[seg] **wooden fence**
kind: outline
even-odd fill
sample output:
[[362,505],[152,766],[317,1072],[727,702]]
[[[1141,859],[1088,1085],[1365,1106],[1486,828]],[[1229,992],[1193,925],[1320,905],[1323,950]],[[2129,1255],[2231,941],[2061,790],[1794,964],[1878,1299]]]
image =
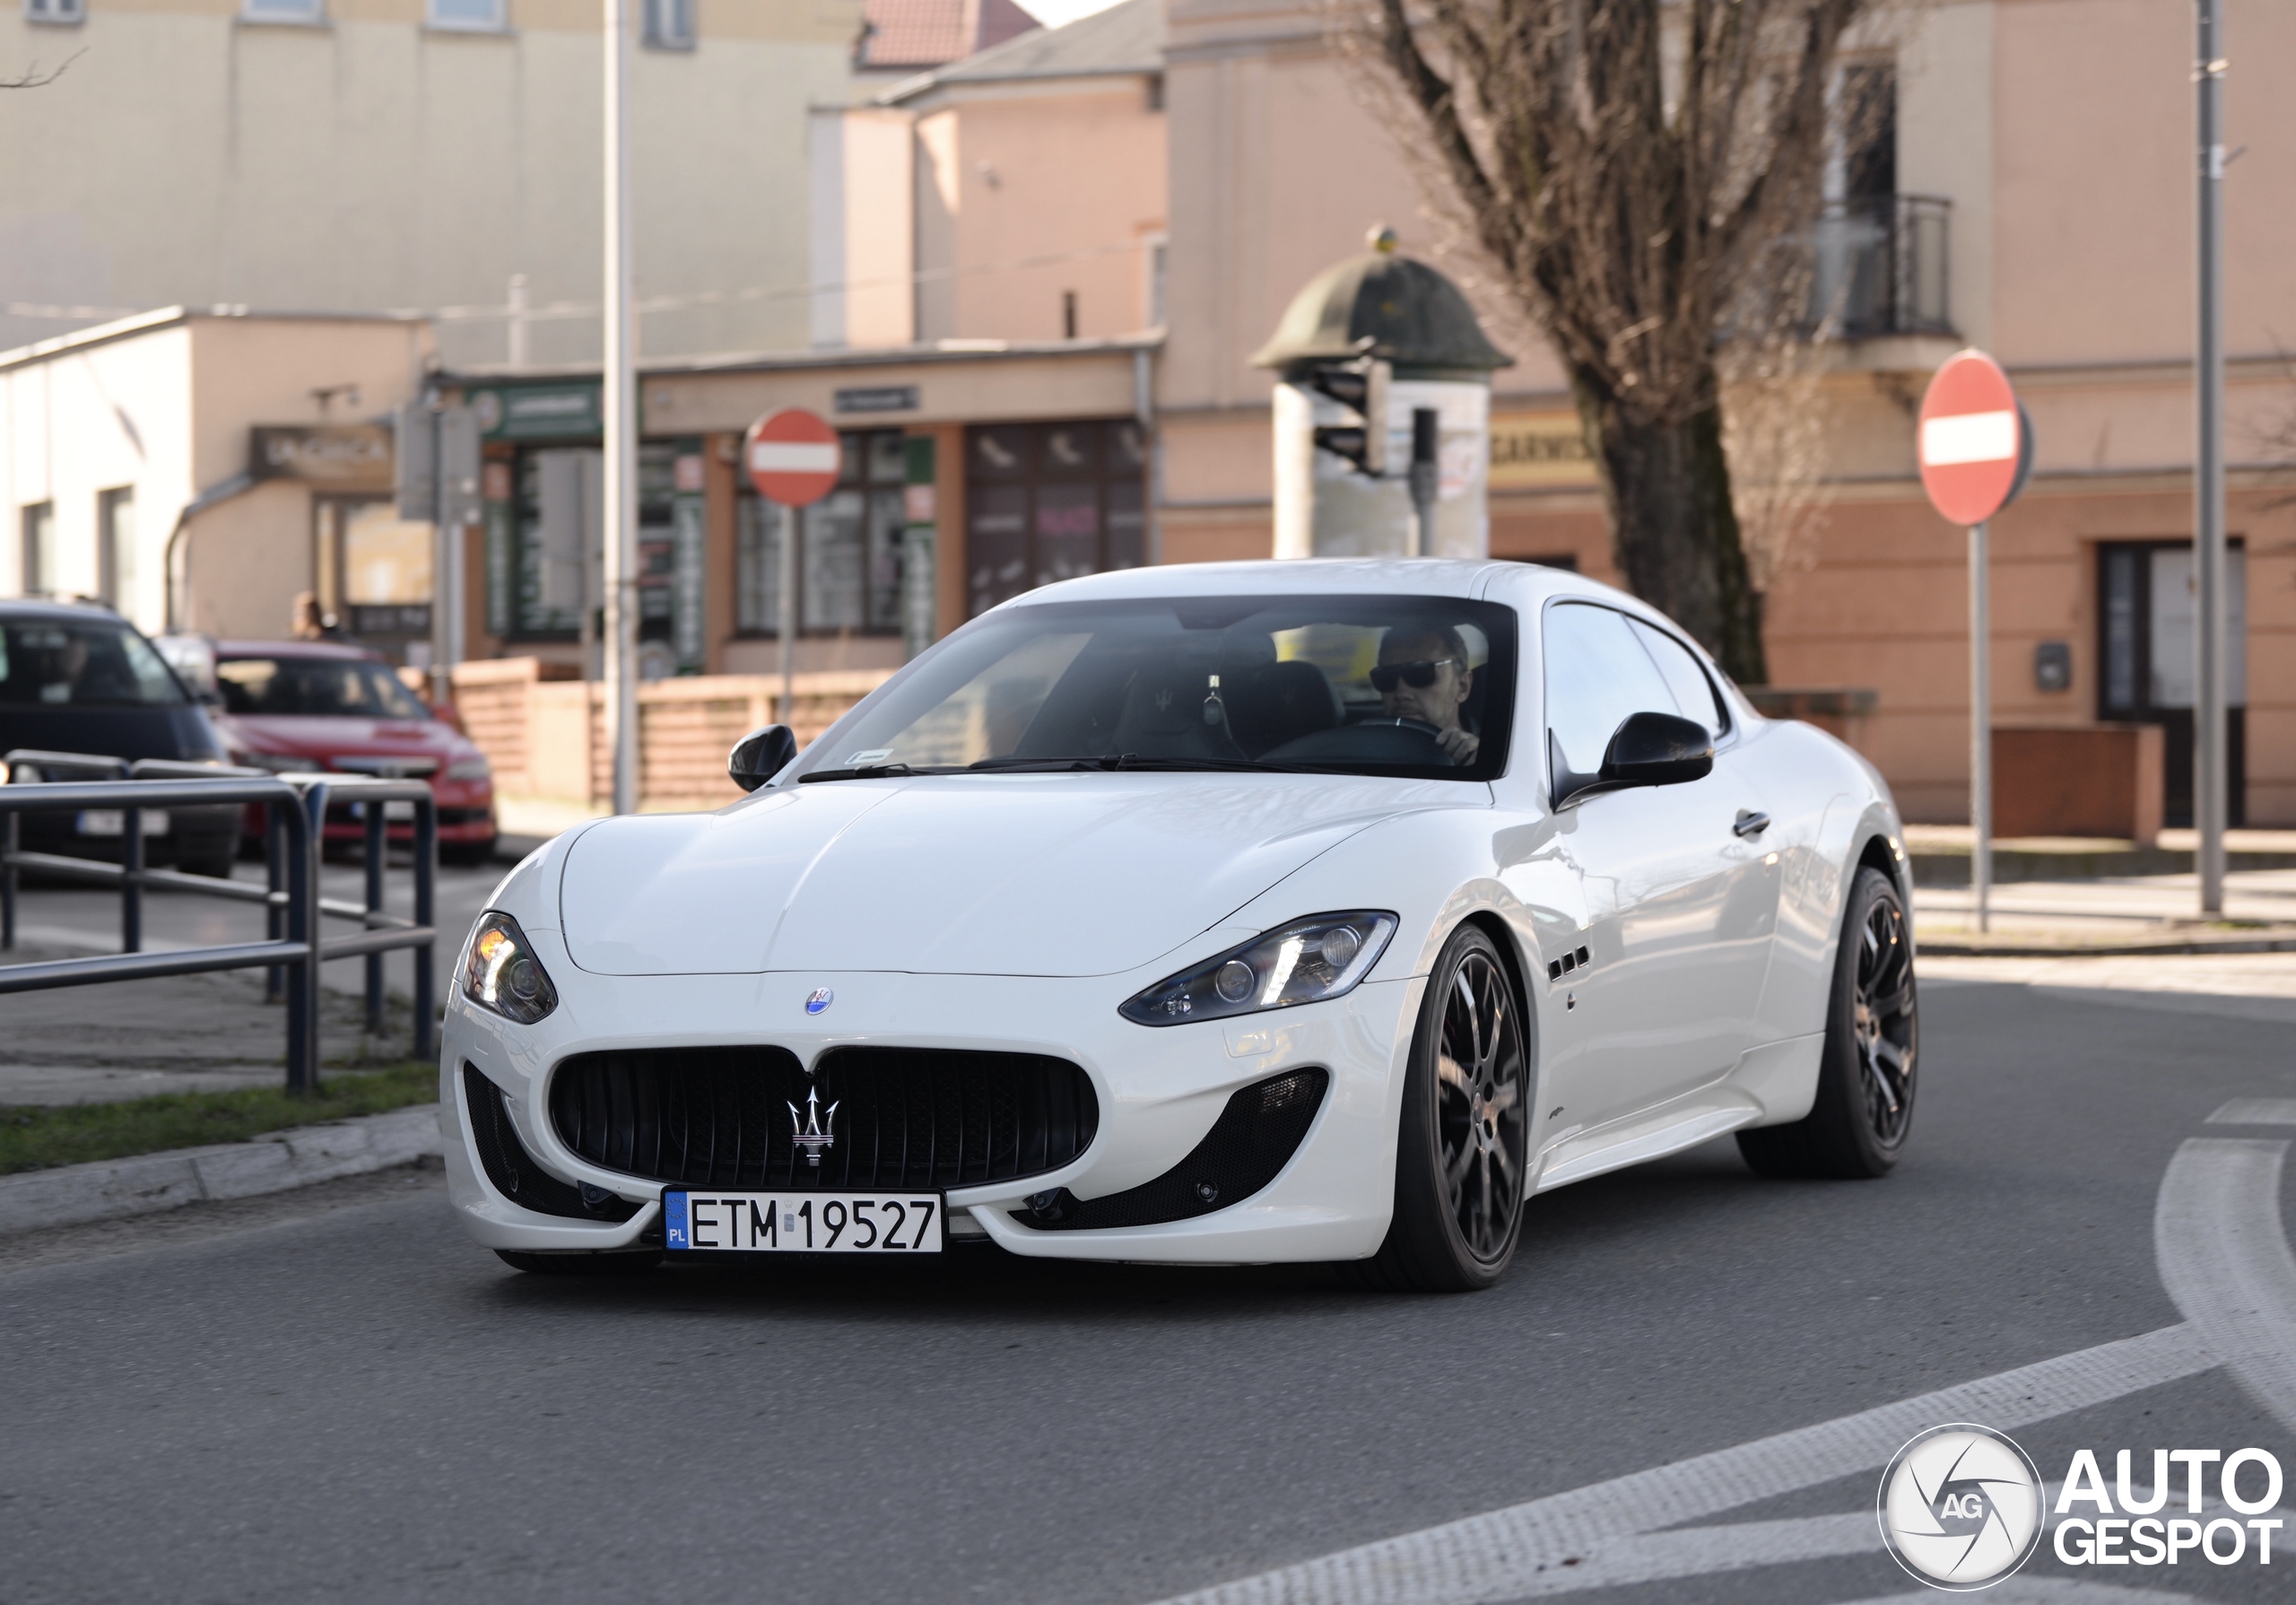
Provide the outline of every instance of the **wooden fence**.
[[[546,667],[531,658],[471,661],[453,670],[457,707],[465,729],[491,762],[499,794],[604,807],[611,799],[612,756],[605,732],[604,685],[546,676]],[[727,751],[743,735],[774,720],[781,684],[778,676],[686,676],[645,684],[639,690],[640,807],[652,810],[718,807],[741,795],[726,774]],[[889,670],[802,673],[795,677],[794,731],[802,748],[891,675]]]

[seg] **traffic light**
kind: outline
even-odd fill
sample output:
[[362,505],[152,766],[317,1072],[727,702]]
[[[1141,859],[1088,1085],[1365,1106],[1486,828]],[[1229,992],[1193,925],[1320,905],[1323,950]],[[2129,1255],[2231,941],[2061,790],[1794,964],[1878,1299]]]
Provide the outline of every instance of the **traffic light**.
[[1383,361],[1365,357],[1344,366],[1317,369],[1309,379],[1309,387],[1357,414],[1358,423],[1316,427],[1313,432],[1314,445],[1349,460],[1360,472],[1375,478],[1385,475],[1387,449],[1387,412],[1391,366]]

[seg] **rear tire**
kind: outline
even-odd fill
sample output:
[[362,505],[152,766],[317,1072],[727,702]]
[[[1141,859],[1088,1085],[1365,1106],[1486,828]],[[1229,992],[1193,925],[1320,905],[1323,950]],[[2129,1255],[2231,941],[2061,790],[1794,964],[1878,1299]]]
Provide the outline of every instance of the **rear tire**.
[[1760,1175],[1773,1178],[1874,1179],[1893,1167],[1909,1134],[1916,1088],[1918,1010],[1910,929],[1899,889],[1887,875],[1866,866],[1853,882],[1837,956],[1815,1098],[1810,1115],[1796,1123],[1739,1131],[1737,1140],[1744,1160]]
[[1400,1121],[1394,1216],[1378,1255],[1354,1268],[1357,1281],[1393,1291],[1464,1292],[1488,1288],[1504,1274],[1518,1241],[1525,1196],[1532,1086],[1521,1007],[1499,950],[1481,929],[1467,924],[1448,939],[1431,975],[1412,1042]]
[[498,1258],[513,1269],[527,1274],[561,1276],[618,1277],[643,1276],[657,1269],[664,1256],[662,1251],[578,1252],[538,1252],[497,1250]]

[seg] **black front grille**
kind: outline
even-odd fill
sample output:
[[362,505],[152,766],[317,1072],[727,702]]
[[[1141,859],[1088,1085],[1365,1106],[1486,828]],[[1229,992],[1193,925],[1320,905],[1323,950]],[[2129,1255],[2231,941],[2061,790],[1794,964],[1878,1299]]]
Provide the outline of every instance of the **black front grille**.
[[[810,1078],[794,1055],[776,1047],[594,1053],[560,1063],[551,1081],[549,1102],[553,1126],[570,1149],[604,1168],[667,1182],[720,1187],[831,1188],[968,1187],[1040,1174],[1069,1164],[1088,1148],[1097,1130],[1097,1101],[1084,1071],[1065,1060],[1026,1054],[907,1049],[841,1048],[824,1054]],[[796,1139],[816,1129],[830,1140],[813,1154]]]
[[628,1221],[639,1207],[610,1193],[559,1180],[538,1168],[519,1140],[500,1089],[477,1069],[467,1063],[463,1066],[466,1105],[475,1147],[484,1171],[496,1190],[518,1206],[539,1212],[568,1217],[617,1222]]

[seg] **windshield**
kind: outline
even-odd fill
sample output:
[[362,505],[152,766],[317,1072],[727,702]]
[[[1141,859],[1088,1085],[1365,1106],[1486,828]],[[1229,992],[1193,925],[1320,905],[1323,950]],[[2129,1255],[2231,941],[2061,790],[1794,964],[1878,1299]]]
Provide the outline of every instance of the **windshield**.
[[137,632],[118,624],[98,621],[37,619],[0,623],[0,704],[90,707],[149,707],[182,705],[186,693],[152,647]]
[[1259,768],[1486,781],[1504,771],[1514,681],[1515,616],[1507,607],[1451,598],[1401,597],[1258,597],[1022,606],[983,617],[863,707],[832,749],[816,747],[799,778],[825,779],[900,767],[919,772],[1045,768]]
[[430,710],[382,663],[358,659],[242,658],[223,660],[216,666],[216,677],[229,713],[254,715],[308,715],[414,720],[430,719]]

